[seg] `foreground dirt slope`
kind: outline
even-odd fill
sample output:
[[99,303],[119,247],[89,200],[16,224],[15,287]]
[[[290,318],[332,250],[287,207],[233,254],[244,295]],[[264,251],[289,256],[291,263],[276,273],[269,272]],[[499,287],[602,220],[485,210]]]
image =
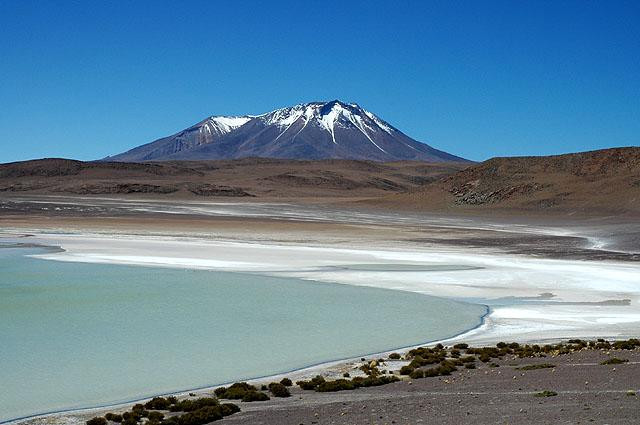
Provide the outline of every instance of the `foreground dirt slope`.
[[218,161],[186,161],[147,163],[89,162],[60,159],[46,159],[5,164],[0,164],[0,193],[53,194],[100,195],[118,194],[176,198],[230,197],[346,197],[350,198],[367,197],[377,197],[387,193],[403,192],[422,186],[466,167],[467,163],[453,163],[439,164],[407,161],[391,163],[343,160],[301,161],[250,158],[250,159]]
[[400,206],[410,209],[466,211],[500,210],[505,211],[574,214],[599,214],[603,215],[640,214],[640,148],[630,147],[554,156],[536,157],[495,158],[465,169],[434,183],[406,194],[391,195],[371,204]]

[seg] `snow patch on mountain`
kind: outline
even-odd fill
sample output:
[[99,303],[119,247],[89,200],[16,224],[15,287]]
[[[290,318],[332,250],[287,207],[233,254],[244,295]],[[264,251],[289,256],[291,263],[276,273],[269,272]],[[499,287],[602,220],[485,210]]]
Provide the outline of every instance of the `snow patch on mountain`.
[[250,121],[252,117],[244,116],[214,116],[207,119],[200,129],[200,132],[206,132],[209,134],[223,135],[229,133]]
[[364,110],[363,110],[366,115],[372,120],[381,128],[385,131],[390,134],[392,134],[393,129],[372,113],[368,111]]
[[278,109],[262,115],[256,116],[266,125],[275,125],[283,130],[276,136],[276,141],[283,135],[296,123],[301,119],[305,119],[302,128],[295,134],[297,135],[310,123],[324,129],[330,134],[332,142],[337,145],[336,134],[336,127],[347,129],[353,127],[359,131],[380,151],[387,152],[370,137],[374,133],[381,131],[392,134],[393,129],[387,125],[375,115],[363,109],[355,103],[347,104],[337,101],[325,103],[317,102],[296,105],[292,107]]

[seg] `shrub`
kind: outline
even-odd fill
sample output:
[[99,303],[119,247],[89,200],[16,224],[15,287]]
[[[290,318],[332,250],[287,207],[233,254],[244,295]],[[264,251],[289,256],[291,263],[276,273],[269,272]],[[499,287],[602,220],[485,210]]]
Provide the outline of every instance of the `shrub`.
[[201,409],[202,408],[212,406],[218,406],[219,402],[216,398],[208,397],[203,397],[196,399],[192,400],[188,399],[180,401],[170,407],[170,411],[175,412],[181,411],[185,412],[189,412]]
[[221,397],[227,390],[227,388],[225,387],[219,387],[214,390],[214,394],[218,397],[223,398]]
[[435,377],[440,375],[440,372],[438,368],[437,367],[435,368],[431,368],[424,370],[423,377],[427,378],[430,377]]
[[222,409],[219,405],[215,406],[206,406],[192,412],[187,413],[178,417],[173,417],[163,423],[170,422],[168,423],[174,422],[178,425],[202,425],[214,421],[219,420],[223,418]]
[[288,378],[284,378],[279,382],[283,385],[287,387],[289,387],[293,385],[292,380]]
[[[371,376],[364,378],[359,378],[357,386],[367,387],[384,385],[395,382],[399,381],[398,377],[392,376],[383,376],[375,377]],[[356,378],[353,379],[355,384]]]
[[343,372],[343,377],[347,378],[350,377],[350,373],[346,372],[344,374]]
[[155,422],[160,422],[163,418],[164,420],[164,414],[161,413],[156,411],[151,411],[153,412],[149,412],[148,416],[149,420]]
[[322,376],[318,375],[309,381],[303,381],[305,380],[297,381],[296,383],[301,389],[306,390],[314,390],[319,385],[326,381],[325,380]]
[[101,417],[95,417],[91,419],[87,421],[86,420],[86,425],[105,425],[107,424],[107,420],[105,418]]
[[145,409],[143,405],[139,403],[137,404],[135,404],[132,408],[133,411],[143,411]]
[[467,349],[469,347],[468,344],[464,343],[458,343],[453,346],[454,349],[459,349],[457,350],[463,349]]
[[169,408],[172,404],[169,400],[163,397],[155,397],[148,402],[143,406],[147,409],[154,410],[168,410]]
[[223,392],[216,393],[220,398],[229,399],[243,399],[247,393],[252,391],[256,391],[256,387],[245,382],[238,383],[234,383]]
[[132,411],[130,412],[125,412],[122,414],[123,420],[123,424],[127,425],[133,422],[133,423],[137,423],[142,417],[140,411]]
[[244,396],[242,397],[242,401],[245,402],[266,401],[270,399],[268,395],[262,392],[252,390],[247,392],[246,392]]
[[118,414],[111,413],[107,413],[105,416],[105,419],[109,421],[117,422],[118,423],[122,422],[123,418],[122,415]]
[[265,384],[261,385],[261,391],[265,391],[269,389],[268,388],[267,385],[263,385]]
[[399,373],[402,375],[410,375],[412,371],[413,372],[415,368],[409,365],[406,365],[401,367]]
[[612,358],[610,358],[600,363],[602,365],[610,365],[621,364],[625,363],[629,361],[628,359],[622,359],[614,357]]
[[410,378],[415,379],[420,379],[425,377],[424,371],[420,369],[414,369],[409,375]]
[[352,390],[357,387],[352,381],[344,379],[340,379],[332,381],[326,381],[322,383],[317,386],[316,391],[321,392],[334,392],[346,390]]
[[402,356],[398,353],[393,353],[389,354],[388,358],[392,360],[399,360],[401,357]]
[[286,386],[280,383],[273,383],[269,384],[269,389],[272,394],[276,397],[288,397],[291,395],[289,391]]
[[457,349],[452,349],[450,353],[451,357],[456,358],[460,357],[460,351]]
[[631,350],[637,347],[640,347],[640,340],[635,338],[632,338],[632,339],[620,341],[615,341],[612,346],[616,349],[620,349]]
[[235,413],[240,412],[240,408],[236,405],[231,403],[223,403],[225,404],[221,404],[221,412],[223,416],[229,416]]
[[534,394],[535,397],[548,397],[557,396],[558,394],[557,392],[548,390],[544,390],[544,391]]

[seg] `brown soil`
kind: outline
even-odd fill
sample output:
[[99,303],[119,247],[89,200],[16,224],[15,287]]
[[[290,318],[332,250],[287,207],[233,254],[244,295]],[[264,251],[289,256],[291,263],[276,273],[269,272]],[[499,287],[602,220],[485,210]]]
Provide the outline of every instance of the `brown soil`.
[[391,163],[341,160],[303,161],[267,159],[250,159],[219,161],[190,161],[147,163],[85,162],[61,159],[44,159],[0,165],[0,193],[45,194],[107,195],[118,194],[137,196],[160,196],[166,198],[186,198],[199,199],[215,197],[324,198],[330,197],[347,198],[377,197],[386,193],[403,192],[422,186],[464,168],[468,165],[455,163],[435,164],[408,161]]

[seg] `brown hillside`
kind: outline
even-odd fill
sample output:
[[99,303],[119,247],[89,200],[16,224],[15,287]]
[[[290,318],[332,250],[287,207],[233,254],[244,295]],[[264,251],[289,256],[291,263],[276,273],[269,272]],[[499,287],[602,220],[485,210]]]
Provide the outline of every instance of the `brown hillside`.
[[409,161],[388,163],[348,160],[330,160],[308,161],[248,158],[237,160],[203,161],[182,161],[151,163],[89,162],[60,159],[45,159],[4,164],[0,164],[0,198],[5,194],[103,195],[119,195],[180,198],[231,197],[287,198],[326,198],[331,197],[351,199],[377,197],[390,193],[404,192],[418,188],[462,169],[469,164],[452,163],[438,164]]
[[376,204],[402,206],[406,208],[425,210],[473,211],[492,210],[571,214],[640,214],[640,148],[629,147],[553,156],[537,157],[494,158],[470,167],[425,187],[408,193],[384,197]]

